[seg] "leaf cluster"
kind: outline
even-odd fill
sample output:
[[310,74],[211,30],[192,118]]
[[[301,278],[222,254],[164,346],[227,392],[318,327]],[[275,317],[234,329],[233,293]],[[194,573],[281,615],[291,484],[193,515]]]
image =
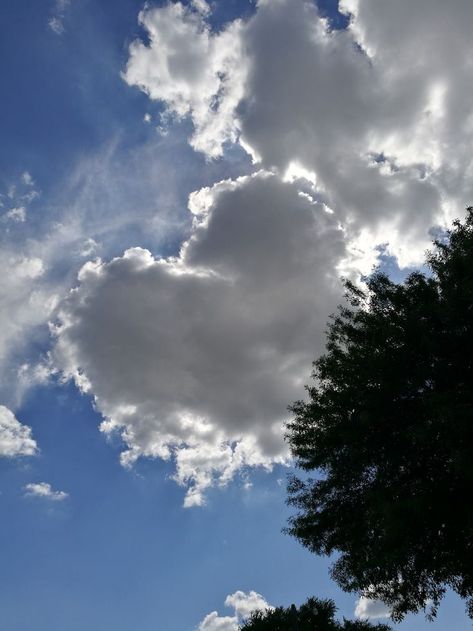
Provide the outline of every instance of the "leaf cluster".
[[369,278],[366,290],[346,282],[347,302],[328,324],[326,353],[314,363],[313,382],[308,389],[308,401],[296,401],[291,408],[294,418],[288,425],[288,439],[299,468],[317,474],[311,479],[292,478],[288,487],[289,503],[297,509],[286,530],[316,554],[339,553],[331,574],[342,588],[379,598],[392,607],[394,621],[427,607],[428,616],[434,617],[447,586],[467,600],[469,615],[473,617],[473,361],[473,209],[469,207],[466,222],[456,222],[444,241],[434,241],[434,249],[426,256],[430,274],[413,273],[402,283],[395,283],[379,271]]

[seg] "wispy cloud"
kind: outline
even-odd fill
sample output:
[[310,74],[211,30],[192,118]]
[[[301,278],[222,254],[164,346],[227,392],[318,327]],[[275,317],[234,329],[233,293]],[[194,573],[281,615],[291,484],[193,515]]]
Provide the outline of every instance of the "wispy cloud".
[[36,199],[40,197],[41,192],[37,187],[30,173],[26,170],[18,180],[10,184],[5,191],[0,191],[0,221],[4,223],[12,222],[15,223],[23,223],[27,220],[27,216],[29,207]]
[[64,22],[66,16],[66,12],[71,3],[71,0],[56,0],[55,4],[52,11],[52,14],[48,22],[48,25],[51,30],[58,35],[62,35],[65,31]]

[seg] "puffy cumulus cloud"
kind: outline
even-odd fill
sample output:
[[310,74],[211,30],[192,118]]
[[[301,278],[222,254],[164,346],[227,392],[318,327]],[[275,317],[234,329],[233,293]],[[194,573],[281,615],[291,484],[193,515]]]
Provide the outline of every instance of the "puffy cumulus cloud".
[[[328,31],[325,22],[319,18],[314,4],[301,0],[261,2],[257,13],[247,24],[244,35],[249,65],[246,96],[240,107],[241,133],[246,145],[250,145],[266,165],[274,165],[283,172],[295,161],[314,174],[318,189],[344,224],[351,239],[376,244],[389,242],[388,252],[397,256],[403,266],[420,259],[429,241],[428,228],[442,219],[441,197],[438,188],[420,159],[401,161],[393,147],[389,152],[383,140],[391,137],[395,126],[406,129],[410,120],[399,105],[395,125],[391,124],[390,104],[391,92],[381,69],[355,46],[356,41],[351,31]],[[282,37],[286,43],[284,50],[276,44]],[[416,129],[417,117],[409,130]]]
[[220,155],[222,141],[239,139],[240,144],[260,160],[263,166],[284,172],[294,162],[314,174],[318,190],[343,223],[354,248],[370,246],[369,262],[377,258],[374,246],[387,243],[387,253],[396,256],[401,267],[419,263],[430,241],[429,230],[436,224],[444,225],[454,216],[462,215],[464,207],[473,200],[473,163],[470,150],[473,139],[473,108],[469,95],[473,88],[473,63],[468,26],[473,20],[473,4],[468,0],[455,0],[447,4],[439,0],[341,0],[340,9],[351,14],[350,28],[333,32],[318,13],[314,2],[307,0],[259,0],[255,14],[244,22],[237,20],[215,34],[208,29],[204,14],[185,8],[178,3],[143,12],[140,18],[150,34],[149,46],[137,41],[132,45],[125,77],[130,84],[136,84],[180,116],[190,115],[194,123],[193,146],[211,156]]
[[273,609],[260,594],[254,591],[247,593],[239,590],[233,594],[227,596],[224,604],[228,607],[233,607],[238,618],[246,618],[253,612],[257,610]]
[[218,612],[214,611],[207,615],[198,627],[198,631],[238,631],[239,623],[247,617],[254,611],[259,610],[272,609],[272,606],[268,604],[262,596],[254,591],[247,593],[240,590],[226,597],[225,606],[234,608],[235,616],[219,616]]
[[25,495],[30,496],[43,498],[52,501],[58,502],[63,501],[69,496],[67,492],[61,491],[57,491],[53,490],[50,484],[45,482],[38,483],[30,483],[24,486]]
[[358,619],[374,619],[389,618],[391,614],[389,609],[382,601],[371,599],[362,595],[357,601],[354,614]]
[[238,618],[235,616],[220,616],[216,610],[207,615],[199,625],[198,627],[198,631],[238,631]]
[[181,117],[189,114],[194,122],[195,132],[190,144],[213,157],[221,155],[224,141],[236,141],[238,130],[236,108],[242,97],[246,71],[243,61],[242,40],[240,34],[241,22],[237,20],[217,34],[213,34],[205,20],[210,8],[204,0],[195,0],[191,5],[185,6],[179,2],[168,4],[158,8],[146,7],[139,15],[139,22],[147,31],[149,43],[137,40],[130,46],[128,63],[123,76],[128,85],[137,85],[153,99],[163,101],[166,105],[166,114]]
[[57,341],[52,356],[65,378],[73,378],[81,389],[92,392],[105,419],[100,429],[106,433],[119,431],[127,447],[122,456],[123,465],[130,465],[141,456],[175,460],[177,483],[188,487],[186,506],[202,504],[204,490],[213,484],[223,485],[245,467],[269,466],[288,460],[282,429],[288,403],[299,397],[313,358],[321,349],[326,319],[339,300],[340,288],[337,268],[347,256],[343,231],[324,205],[301,193],[297,183],[285,182],[265,171],[233,181],[223,181],[192,196],[190,204],[195,216],[193,231],[177,258],[156,259],[147,251],[136,247],[107,263],[99,260],[85,264],[80,273],[78,286],[61,305],[55,330]]
[[36,454],[38,450],[36,442],[32,437],[32,433],[31,428],[19,422],[11,410],[0,404],[0,456],[6,457],[29,456]]
[[[45,197],[33,172],[26,171],[0,186],[0,262],[2,273],[0,280],[0,401],[14,410],[19,407],[24,391],[46,379],[47,371],[38,367],[38,349],[45,350],[48,340],[47,323],[58,297],[67,294],[85,260],[98,256],[109,258],[121,254],[131,244],[145,244],[155,251],[174,252],[184,233],[188,233],[191,222],[190,214],[186,210],[186,200],[190,191],[209,179],[205,160],[186,145],[182,129],[178,129],[164,138],[152,131],[143,143],[124,149],[121,135],[113,138],[94,151],[80,156]],[[10,210],[25,208],[25,222],[15,221]],[[216,180],[222,178],[223,165],[208,170]],[[173,167],[179,161],[179,170]]]

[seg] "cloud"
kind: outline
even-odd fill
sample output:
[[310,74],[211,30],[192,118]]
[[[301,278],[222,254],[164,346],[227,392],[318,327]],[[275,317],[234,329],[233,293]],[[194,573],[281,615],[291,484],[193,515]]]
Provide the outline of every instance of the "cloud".
[[71,3],[71,0],[55,0],[54,6],[52,10],[52,14],[48,22],[48,25],[51,30],[58,35],[62,35],[64,33],[65,29],[64,23],[66,15],[66,12],[69,7]]
[[221,155],[227,142],[237,142],[261,161],[263,167],[284,172],[293,161],[315,174],[318,190],[342,222],[354,247],[370,248],[369,265],[376,259],[375,247],[384,243],[388,254],[396,256],[401,267],[420,263],[430,242],[429,230],[436,224],[445,225],[473,200],[471,145],[473,141],[473,110],[469,96],[473,87],[469,25],[473,18],[473,4],[468,0],[455,0],[447,5],[440,0],[342,0],[340,9],[353,14],[348,30],[331,31],[326,21],[318,15],[315,3],[304,0],[259,0],[255,14],[246,21],[236,20],[218,32],[212,32],[205,16],[178,3],[140,13],[140,20],[150,36],[149,44],[134,41],[124,76],[130,85],[138,85],[153,99],[162,101],[169,112],[191,118],[195,128],[190,144],[210,157]]
[[[23,171],[20,177],[0,189],[0,263],[2,270],[0,285],[0,401],[13,409],[17,408],[26,389],[37,383],[38,347],[45,350],[49,341],[47,323],[60,296],[67,294],[85,260],[98,256],[108,258],[121,254],[129,245],[144,244],[154,251],[173,251],[191,225],[191,216],[185,210],[188,193],[204,178],[209,178],[204,159],[187,146],[183,131],[178,129],[162,139],[151,129],[145,142],[124,149],[119,134],[88,155],[82,155],[70,168],[63,179],[57,181],[46,197],[41,195],[34,173]],[[25,207],[26,222],[18,222],[4,218],[5,213],[16,207]],[[209,168],[210,178],[219,173],[220,168]],[[173,166],[177,160],[180,166],[178,171]],[[22,370],[27,363],[30,369]]]
[[0,221],[4,222],[23,223],[26,221],[29,207],[40,195],[40,191],[35,188],[35,183],[30,173],[25,170],[17,182],[10,184],[6,192],[0,193],[0,209],[7,209],[0,216]]
[[11,221],[22,223],[26,221],[26,207],[22,206],[12,208],[3,215],[2,219],[6,220],[4,221],[13,220]]
[[38,257],[14,253],[12,250],[5,249],[0,251],[0,266],[2,270],[0,281],[0,300],[2,307],[0,311],[0,370],[7,368],[7,361],[12,352],[17,352],[25,340],[26,332],[47,321],[56,303],[56,298],[49,288],[42,284],[42,278],[45,272],[44,262]]
[[32,437],[32,433],[31,428],[20,423],[15,417],[13,413],[6,407],[0,404],[0,457],[32,456],[36,454],[38,450],[36,442]]
[[28,186],[34,186],[34,181],[31,175],[28,171],[24,171],[21,177],[23,183],[27,185]]
[[[15,408],[19,405],[24,388],[34,382],[28,379],[25,371],[19,372],[22,364],[39,361],[32,358],[31,341],[39,342],[41,336],[40,329],[44,326],[43,337],[47,337],[46,324],[56,304],[59,289],[58,270],[51,271],[52,267],[47,240],[42,239],[42,228],[40,223],[27,221],[30,207],[41,196],[30,172],[24,171],[18,179],[10,183],[0,194],[0,267],[2,271],[0,279],[0,400],[9,407]],[[53,249],[61,249],[61,244],[55,244]],[[66,250],[62,249],[62,257],[66,256]]]
[[354,615],[360,619],[373,619],[390,618],[391,613],[388,607],[381,601],[368,598],[364,596],[362,596],[357,600]]
[[261,595],[253,591],[246,593],[242,591],[238,591],[233,594],[228,595],[225,601],[225,606],[234,608],[235,615],[231,617],[227,616],[219,616],[218,612],[214,611],[208,614],[198,626],[198,631],[238,631],[239,624],[255,610],[273,609]]
[[238,631],[238,620],[236,616],[219,616],[217,611],[212,611],[214,612],[209,613],[199,625],[198,627],[198,631]]
[[238,590],[238,591],[226,597],[225,606],[234,608],[236,614],[239,619],[243,619],[249,616],[253,612],[257,610],[273,609],[260,594],[254,591],[248,593]]
[[29,483],[24,487],[25,495],[43,498],[52,501],[58,502],[63,501],[69,496],[67,492],[61,491],[54,491],[49,483],[43,482],[38,483]]
[[149,45],[137,39],[130,46],[128,63],[123,76],[128,85],[137,86],[152,98],[166,103],[165,119],[173,116],[181,118],[189,114],[195,126],[195,133],[190,142],[193,147],[213,157],[222,156],[222,144],[228,141],[236,142],[238,134],[238,122],[236,108],[242,97],[245,77],[245,69],[240,32],[241,22],[237,19],[217,34],[211,32],[206,20],[209,10],[208,4],[202,0],[194,0],[193,4],[186,7],[181,2],[170,3],[158,8],[145,8],[139,15],[139,22],[146,29],[149,39]]
[[326,320],[340,298],[340,286],[337,267],[347,256],[343,232],[324,205],[301,195],[297,183],[284,182],[265,171],[251,176],[223,182],[191,196],[190,206],[195,214],[193,231],[177,258],[160,259],[137,247],[107,263],[99,260],[87,263],[80,272],[78,285],[61,305],[55,330],[57,341],[52,357],[66,378],[73,378],[79,387],[92,393],[105,419],[100,429],[106,433],[119,431],[127,447],[121,458],[124,465],[130,465],[141,456],[175,460],[177,483],[188,487],[185,505],[202,504],[204,490],[214,484],[224,485],[243,468],[287,462],[288,453],[282,437],[287,405],[299,396],[313,358],[321,349]]

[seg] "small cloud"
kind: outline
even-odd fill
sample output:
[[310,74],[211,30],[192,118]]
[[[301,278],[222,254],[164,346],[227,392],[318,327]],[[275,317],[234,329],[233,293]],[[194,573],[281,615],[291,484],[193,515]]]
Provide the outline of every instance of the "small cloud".
[[64,24],[65,14],[67,9],[70,5],[70,0],[56,0],[52,13],[52,17],[48,20],[48,25],[51,30],[58,35],[62,35],[65,30]]
[[198,631],[238,631],[239,627],[243,620],[249,616],[253,611],[260,610],[273,609],[262,596],[254,591],[247,593],[239,590],[233,594],[228,595],[225,601],[225,606],[234,608],[234,616],[220,616],[217,611],[210,612],[201,622],[198,627]]
[[32,176],[28,171],[24,171],[15,183],[10,184],[5,192],[0,192],[0,206],[9,210],[0,216],[0,222],[8,222],[23,223],[26,221],[29,207],[33,201],[40,196],[40,191],[35,189],[35,183]]
[[34,181],[31,175],[28,171],[26,171],[22,174],[21,178],[24,184],[28,186],[34,186]]
[[38,450],[36,442],[32,437],[31,428],[20,423],[16,418],[11,410],[0,404],[0,456],[8,457],[25,456],[35,455]]
[[366,620],[369,619],[373,619],[390,618],[391,613],[388,607],[381,601],[362,596],[357,600],[354,614],[357,618]]
[[67,492],[61,491],[54,491],[49,483],[43,482],[38,483],[29,483],[24,487],[25,495],[44,498],[53,501],[63,501],[69,496]]
[[93,238],[88,238],[83,244],[82,249],[80,253],[81,256],[85,257],[89,257],[94,254],[95,254],[99,245]]
[[24,223],[26,220],[26,209],[23,205],[18,207],[15,207],[11,209],[5,214],[1,217],[5,221],[12,221],[18,223]]
[[29,191],[23,195],[19,198],[27,204],[29,204],[37,198],[38,198],[40,194],[37,190],[31,190]]
[[60,18],[56,17],[53,17],[49,20],[48,24],[51,30],[57,34],[60,35],[64,32],[64,27],[62,22]]
[[225,605],[228,607],[233,607],[236,615],[240,618],[247,618],[253,611],[260,610],[273,609],[273,607],[267,603],[263,596],[252,590],[248,594],[238,589],[234,594],[228,595],[225,601]]
[[195,10],[199,13],[204,16],[208,16],[209,15],[211,11],[209,6],[206,0],[192,0],[192,5]]
[[29,258],[25,257],[11,262],[15,264],[16,276],[20,279],[32,279],[40,277],[44,272],[44,264],[42,260],[36,257]]
[[39,363],[31,365],[27,363],[20,365],[16,372],[18,382],[19,386],[25,389],[38,385],[46,385],[53,374],[54,374],[52,369],[48,366],[47,362],[39,362]]
[[145,113],[143,119],[144,122],[149,123],[151,122],[151,115],[149,113]]

